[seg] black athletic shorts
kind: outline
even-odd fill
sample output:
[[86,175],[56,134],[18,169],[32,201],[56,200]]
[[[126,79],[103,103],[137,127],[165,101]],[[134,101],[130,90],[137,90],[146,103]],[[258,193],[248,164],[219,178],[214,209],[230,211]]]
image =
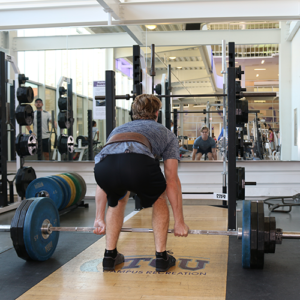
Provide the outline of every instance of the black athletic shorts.
[[42,139],[42,148],[43,152],[50,152],[50,139],[48,138],[44,139]]
[[103,160],[96,164],[94,169],[95,179],[98,185],[106,192],[109,206],[114,207],[118,204],[118,201],[122,199],[128,191],[135,193],[141,199],[141,203],[144,208],[151,207],[159,197],[166,190],[166,182],[159,165],[160,162],[146,155],[133,153],[123,153],[121,154],[115,154],[106,156]]
[[197,151],[197,153],[202,153],[202,155],[210,153],[212,153],[212,151],[211,147],[208,148],[204,150],[203,149],[199,147]]

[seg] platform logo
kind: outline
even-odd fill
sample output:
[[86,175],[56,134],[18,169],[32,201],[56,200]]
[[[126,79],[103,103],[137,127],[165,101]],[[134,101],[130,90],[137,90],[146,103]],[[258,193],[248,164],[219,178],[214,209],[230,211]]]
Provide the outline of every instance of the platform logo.
[[[192,275],[197,276],[202,275],[206,275],[206,272],[204,272],[205,266],[209,263],[209,259],[197,257],[183,257],[177,258],[176,267],[175,265],[176,271],[171,272],[155,272],[155,257],[151,256],[126,256],[124,263],[119,270],[117,267],[116,271],[110,271],[113,273],[121,273],[144,274],[154,274],[177,275]],[[87,262],[80,266],[80,270],[83,272],[99,272],[102,268],[102,259],[96,259]]]

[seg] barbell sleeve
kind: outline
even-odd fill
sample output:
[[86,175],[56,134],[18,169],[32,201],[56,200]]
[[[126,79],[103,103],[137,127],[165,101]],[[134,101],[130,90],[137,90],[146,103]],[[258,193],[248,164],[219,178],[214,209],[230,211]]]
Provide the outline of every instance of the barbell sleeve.
[[0,232],[10,232],[11,226],[9,225],[0,225]]

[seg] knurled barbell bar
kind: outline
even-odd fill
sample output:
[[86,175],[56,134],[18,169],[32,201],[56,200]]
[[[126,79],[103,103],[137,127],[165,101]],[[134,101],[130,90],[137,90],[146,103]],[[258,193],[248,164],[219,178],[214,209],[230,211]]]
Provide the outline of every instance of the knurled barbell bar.
[[[173,94],[175,95],[153,95],[159,98],[170,98],[174,97],[179,98],[184,98],[203,97],[225,97],[229,95],[225,94],[187,94],[179,95]],[[245,92],[239,92],[241,93],[236,93],[236,96],[241,98],[244,97],[277,97],[279,93],[275,92],[255,92],[253,93],[249,92],[243,93]],[[136,97],[136,95],[124,94],[126,95],[115,95],[115,99],[119,100],[122,99],[129,100]],[[106,96],[95,96],[95,100],[105,100]]]
[[[50,258],[53,254],[57,245],[60,231],[70,232],[92,232],[96,229],[93,227],[60,227],[59,214],[55,204],[50,198],[44,197],[38,198],[32,198],[22,201],[15,214],[10,225],[0,225],[0,231],[10,232],[14,247],[18,256],[26,260],[31,260],[44,261]],[[236,236],[237,238],[242,240],[242,264],[243,268],[263,268],[264,264],[264,253],[274,253],[276,244],[281,244],[282,239],[300,239],[300,232],[284,232],[280,229],[276,229],[275,217],[264,217],[264,206],[263,201],[247,201],[245,200],[243,204],[243,227],[235,231],[201,230],[189,230],[189,234],[202,235]],[[122,228],[121,232],[131,232],[150,233],[154,230],[147,228]],[[174,233],[174,229],[169,229],[167,233]]]

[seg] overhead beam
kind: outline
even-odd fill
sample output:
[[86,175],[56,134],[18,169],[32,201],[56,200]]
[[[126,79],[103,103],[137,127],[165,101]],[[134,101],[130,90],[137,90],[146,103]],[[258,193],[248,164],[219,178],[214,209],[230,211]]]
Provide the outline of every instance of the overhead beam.
[[234,41],[236,45],[263,44],[276,44],[280,43],[280,29],[261,29],[257,30],[221,30],[187,31],[157,32],[148,32],[147,37],[147,41],[149,45],[153,43],[157,46],[188,46],[193,45],[197,46],[206,45],[220,45],[223,40]]
[[[187,31],[165,32],[147,32],[147,45],[155,44],[157,49],[161,46],[175,46],[206,45],[221,44],[222,39],[234,41],[236,45],[243,44],[276,44],[280,43],[280,29],[264,29],[259,30],[233,30],[229,31],[225,30],[214,31]],[[105,48],[114,47],[130,47],[134,44],[141,42],[145,43],[145,32],[140,32],[139,34],[135,33],[136,39],[126,33],[112,33],[85,35],[52,36],[40,37],[20,37],[14,38],[14,43],[15,51],[25,51],[59,49],[65,49],[70,46],[77,49],[81,49],[101,47]],[[190,54],[194,56],[194,50]],[[56,41],[59,44],[55,45]],[[128,26],[129,29],[133,27]],[[68,44],[65,43],[67,39]]]
[[122,32],[123,33],[106,34],[84,35],[55,36],[29,37],[18,37],[13,39],[13,51],[29,51],[52,50],[81,49],[105,48],[128,47],[133,47],[131,46],[137,43],[126,33]]
[[266,0],[255,1],[251,0],[239,1],[210,0],[194,1],[161,1],[139,2],[124,2],[120,4],[118,0],[80,1],[57,1],[29,2],[25,1],[6,5],[0,5],[0,30],[9,30],[33,28],[58,27],[107,25],[108,17],[106,13],[101,5],[106,5],[113,10],[112,17],[115,14],[116,19],[112,21],[112,25],[127,25],[188,23],[229,22],[237,21],[286,20],[300,20],[299,9],[299,1],[291,0],[284,1]]
[[250,0],[239,1],[209,0],[203,1],[168,1],[126,2],[121,4],[122,12],[124,16],[123,23],[134,24],[149,24],[172,23],[195,23],[240,21],[283,20],[300,20],[299,9],[299,1],[289,0],[285,1],[263,0],[256,1]]
[[290,29],[288,34],[286,40],[291,42],[296,34],[300,27],[300,21],[294,21],[290,23]]
[[61,27],[80,26],[92,26],[107,25],[107,15],[99,4],[93,1],[93,5],[89,0],[88,3],[79,5],[58,7],[51,7],[27,8],[29,9],[24,8],[7,10],[0,10],[0,30],[11,30],[35,28]]
[[[108,19],[110,18],[110,14],[115,20],[120,20],[121,18],[122,13],[120,10],[120,1],[118,0],[97,0],[98,3],[102,6],[104,10],[108,15]],[[143,40],[142,31],[140,27],[141,26],[134,25],[132,26],[128,25],[124,25],[125,26],[122,26],[123,30],[128,33],[133,40],[139,45],[143,45],[144,41]],[[110,24],[113,20],[109,20]]]

